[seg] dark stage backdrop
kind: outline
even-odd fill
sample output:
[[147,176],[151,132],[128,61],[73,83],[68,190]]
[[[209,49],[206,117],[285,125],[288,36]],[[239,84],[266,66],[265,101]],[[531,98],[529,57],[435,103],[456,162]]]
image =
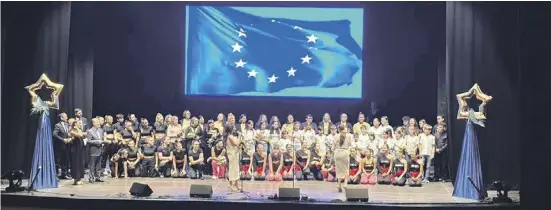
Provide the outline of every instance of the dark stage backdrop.
[[[501,180],[517,187],[520,183],[520,153],[521,126],[520,115],[520,24],[519,4],[513,3],[496,4],[492,3],[448,2],[446,17],[447,66],[449,98],[448,117],[451,121],[449,128],[452,156],[452,175],[455,175],[461,152],[462,141],[466,122],[462,120],[455,120],[458,108],[456,94],[467,91],[474,83],[478,83],[483,91],[494,98],[488,105],[486,114],[488,118],[485,128],[476,127],[481,154],[482,167],[486,184],[490,184],[492,181]],[[473,103],[471,107],[477,108],[479,104]]]
[[96,14],[97,24],[102,32],[97,37],[95,76],[94,85],[94,115],[135,113],[140,117],[147,117],[151,120],[157,112],[182,115],[183,110],[190,109],[193,115],[202,114],[208,119],[214,118],[218,112],[239,114],[244,113],[254,120],[262,113],[284,117],[291,112],[297,120],[304,120],[304,116],[309,113],[313,114],[316,122],[320,120],[324,112],[329,112],[336,121],[340,112],[348,113],[350,119],[355,120],[358,112],[368,113],[371,100],[379,103],[382,109],[379,115],[388,115],[393,123],[399,123],[402,116],[409,115],[434,122],[436,114],[436,85],[438,59],[443,59],[445,42],[445,3],[410,3],[356,2],[352,3],[320,2],[237,2],[211,3],[220,5],[343,7],[363,7],[365,16],[364,37],[364,83],[362,100],[292,99],[205,97],[184,97],[183,64],[184,57],[185,3],[179,2],[106,2],[96,4],[102,10]]
[[88,21],[90,16],[89,5],[84,3],[74,4],[70,2],[2,2],[2,28],[6,29],[5,38],[3,71],[2,102],[2,172],[17,169],[29,170],[32,162],[38,120],[38,116],[30,116],[31,105],[29,95],[24,87],[36,81],[42,73],[46,73],[52,80],[65,85],[60,98],[60,110],[51,110],[51,118],[57,123],[57,114],[61,111],[71,113],[74,108],[82,108],[85,115],[90,115],[92,110],[93,54],[93,46],[89,40],[92,33],[93,22]]

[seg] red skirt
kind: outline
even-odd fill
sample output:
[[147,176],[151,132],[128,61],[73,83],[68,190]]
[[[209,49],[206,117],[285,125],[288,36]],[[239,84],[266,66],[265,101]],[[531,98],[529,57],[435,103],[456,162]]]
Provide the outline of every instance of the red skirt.
[[380,172],[381,174],[385,173],[389,173],[388,172],[390,168],[382,168],[382,172]]
[[244,171],[244,174],[248,174],[248,173],[250,166],[251,165],[242,165],[241,167],[243,173]]
[[359,171],[359,169],[350,169],[349,172],[350,177],[351,176],[355,176]]
[[394,176],[398,177],[402,175],[403,171],[396,171],[395,173],[394,171]]
[[419,172],[410,172],[410,176],[414,178],[418,176],[419,174]]
[[256,170],[257,173],[260,174],[264,171],[264,168],[262,167],[257,167]]
[[[285,173],[286,172],[290,171],[291,167],[292,166],[284,166],[285,171],[284,169]],[[300,171],[301,169],[299,165],[295,165],[295,171]],[[283,172],[284,171],[280,172],[283,173]]]

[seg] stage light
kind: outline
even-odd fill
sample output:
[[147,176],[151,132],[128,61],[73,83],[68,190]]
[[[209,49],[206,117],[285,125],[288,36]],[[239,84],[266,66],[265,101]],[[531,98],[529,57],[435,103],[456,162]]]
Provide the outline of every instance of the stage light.
[[9,180],[9,186],[5,189],[7,193],[8,192],[20,192],[25,190],[24,186],[23,188],[22,186],[21,188],[22,180],[25,176],[24,172],[21,170],[15,170],[11,172],[2,177]]
[[512,199],[508,197],[509,188],[507,184],[505,184],[500,181],[494,181],[492,184],[492,188],[497,191],[497,197],[494,197],[493,200],[494,203],[512,203]]

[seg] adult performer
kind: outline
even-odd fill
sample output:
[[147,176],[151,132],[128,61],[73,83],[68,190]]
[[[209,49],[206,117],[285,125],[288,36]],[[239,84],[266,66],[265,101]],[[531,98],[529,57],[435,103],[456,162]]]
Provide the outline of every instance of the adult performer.
[[348,128],[347,124],[343,124],[339,126],[339,135],[337,136],[334,152],[336,175],[338,186],[338,192],[342,192],[342,183],[344,182],[346,187],[349,177],[350,152],[353,140],[353,135],[348,133]]
[[228,124],[225,128],[224,134],[226,137],[226,148],[228,159],[228,176],[229,184],[228,186],[231,191],[236,192],[241,190],[238,186],[238,181],[240,177],[239,174],[239,170],[240,148],[239,150],[240,141],[237,135],[235,127],[233,124]]

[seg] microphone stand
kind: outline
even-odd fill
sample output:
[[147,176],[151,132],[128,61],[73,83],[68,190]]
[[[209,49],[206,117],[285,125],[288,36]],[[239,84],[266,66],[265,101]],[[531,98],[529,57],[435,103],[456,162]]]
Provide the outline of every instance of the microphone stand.
[[42,169],[42,168],[43,167],[39,166],[37,171],[34,176],[32,181],[31,182],[31,183],[27,189],[27,192],[30,192],[34,190],[34,188],[33,190],[36,179],[38,175]]

